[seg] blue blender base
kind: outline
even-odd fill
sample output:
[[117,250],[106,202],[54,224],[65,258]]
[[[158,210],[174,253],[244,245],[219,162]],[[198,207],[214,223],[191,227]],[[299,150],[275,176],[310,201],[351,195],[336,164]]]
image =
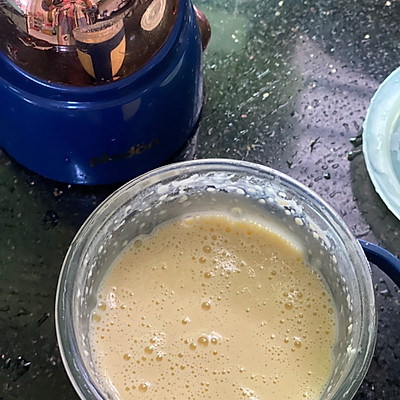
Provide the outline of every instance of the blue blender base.
[[192,5],[188,0],[182,2],[174,29],[165,45],[145,67],[127,78],[97,87],[75,87],[49,83],[33,77],[16,66],[0,52],[0,96],[2,103],[0,110],[0,146],[20,164],[48,178],[68,183],[95,185],[125,181],[158,166],[178,150],[193,132],[200,115],[203,94],[201,37]]

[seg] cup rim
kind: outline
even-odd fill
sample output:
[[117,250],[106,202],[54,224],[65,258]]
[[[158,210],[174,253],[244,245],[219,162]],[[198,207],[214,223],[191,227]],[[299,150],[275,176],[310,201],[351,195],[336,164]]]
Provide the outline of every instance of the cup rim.
[[[377,330],[377,322],[375,308],[375,299],[369,263],[361,246],[338,213],[318,195],[300,182],[281,172],[263,165],[246,161],[220,158],[204,159],[178,162],[157,168],[143,174],[126,183],[107,197],[87,218],[73,239],[65,257],[60,273],[56,292],[55,313],[56,333],[62,360],[68,376],[75,390],[82,399],[87,399],[82,390],[82,384],[94,395],[94,399],[104,399],[89,378],[86,371],[79,370],[74,357],[80,358],[76,338],[74,334],[72,304],[65,297],[66,293],[73,293],[74,281],[79,263],[69,262],[74,258],[82,259],[82,255],[90,243],[83,246],[83,238],[87,237],[90,233],[95,234],[94,228],[96,220],[106,221],[112,214],[115,209],[114,205],[126,191],[135,190],[146,184],[150,186],[167,178],[195,172],[201,169],[233,171],[261,172],[275,177],[317,204],[332,224],[332,228],[341,230],[340,234],[347,244],[355,253],[360,262],[360,267],[356,272],[362,278],[360,282],[367,300],[362,302],[368,305],[361,311],[367,322],[363,324],[363,329],[368,330],[368,334],[361,335],[359,347],[365,352],[363,357],[354,361],[349,370],[348,374],[352,379],[345,379],[333,396],[329,396],[329,400],[350,399],[354,396],[362,382],[369,368],[374,353]],[[72,357],[67,358],[67,353]]]

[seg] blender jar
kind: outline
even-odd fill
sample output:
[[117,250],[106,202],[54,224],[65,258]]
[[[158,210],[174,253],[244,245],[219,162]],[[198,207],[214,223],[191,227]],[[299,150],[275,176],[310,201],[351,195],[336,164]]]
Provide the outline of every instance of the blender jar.
[[132,0],[10,0],[0,6],[0,50],[18,66],[33,76],[50,82],[78,86],[87,86],[105,83],[128,76],[143,67],[161,48],[169,36],[176,21],[180,0]]

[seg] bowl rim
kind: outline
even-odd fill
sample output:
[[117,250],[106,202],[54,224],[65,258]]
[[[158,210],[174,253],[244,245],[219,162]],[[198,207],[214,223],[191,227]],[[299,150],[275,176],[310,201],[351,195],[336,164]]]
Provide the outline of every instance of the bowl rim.
[[[55,313],[56,333],[62,360],[69,379],[81,399],[88,399],[82,391],[81,385],[88,386],[94,395],[93,399],[104,399],[90,380],[86,381],[87,374],[77,376],[76,369],[75,357],[80,357],[72,323],[73,318],[72,307],[65,307],[66,303],[65,295],[68,291],[68,287],[74,288],[73,280],[77,270],[70,261],[76,254],[76,248],[81,246],[81,238],[93,231],[94,221],[100,218],[103,222],[112,215],[113,207],[109,207],[119,200],[123,193],[147,183],[151,184],[159,182],[168,177],[179,176],[183,171],[185,174],[206,168],[225,171],[234,170],[261,172],[275,177],[296,189],[307,198],[319,204],[321,210],[329,220],[335,223],[332,228],[341,228],[341,237],[346,245],[351,246],[361,263],[357,273],[361,276],[363,281],[357,283],[364,285],[366,300],[362,315],[367,317],[368,324],[364,324],[366,331],[362,345],[358,346],[365,353],[361,363],[354,361],[347,376],[352,375],[352,380],[345,380],[346,385],[342,385],[336,393],[329,397],[329,400],[350,399],[354,396],[362,382],[369,368],[374,353],[377,330],[377,318],[375,310],[375,299],[369,263],[361,246],[338,213],[316,193],[297,180],[279,171],[263,165],[247,161],[219,158],[210,158],[178,162],[157,168],[143,174],[126,183],[107,197],[87,218],[76,234],[67,252],[61,269],[56,292]],[[72,341],[67,334],[72,334],[73,343],[69,350],[64,346]],[[63,323],[68,327],[67,331],[60,328]],[[72,357],[68,358],[66,353],[70,353]]]
[[[392,72],[382,83],[371,99],[363,126],[363,143],[362,147],[367,170],[376,192],[391,212],[400,220],[400,182],[394,167],[394,161],[391,155],[392,148],[391,139],[399,120],[400,115],[398,106],[400,102],[400,67]],[[400,169],[400,160],[397,164]]]

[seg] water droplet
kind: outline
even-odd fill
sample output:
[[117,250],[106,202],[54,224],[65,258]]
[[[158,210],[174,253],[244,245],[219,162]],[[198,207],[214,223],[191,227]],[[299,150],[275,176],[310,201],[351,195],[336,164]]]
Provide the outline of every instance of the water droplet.
[[43,219],[43,224],[46,230],[55,228],[57,226],[59,218],[57,213],[56,212],[52,210],[48,210],[45,214],[45,215]]
[[361,145],[362,143],[362,132],[355,137],[350,138],[349,140],[351,144],[355,147],[357,147]]
[[350,161],[354,160],[356,157],[362,153],[362,150],[360,149],[358,150],[350,150],[347,155],[347,159]]

